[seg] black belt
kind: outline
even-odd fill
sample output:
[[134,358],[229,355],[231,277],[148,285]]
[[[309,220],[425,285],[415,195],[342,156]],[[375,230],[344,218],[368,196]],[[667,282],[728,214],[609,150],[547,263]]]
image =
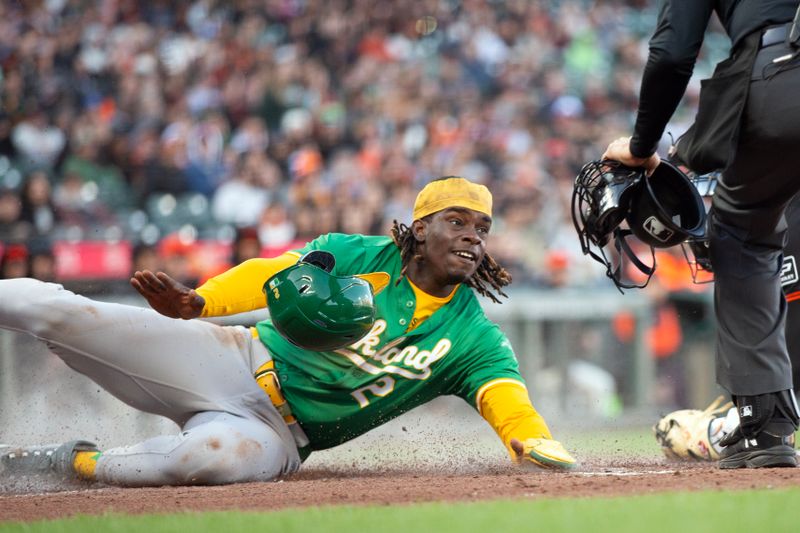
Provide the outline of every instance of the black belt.
[[786,41],[792,23],[788,23],[781,26],[772,27],[762,32],[760,49],[773,45],[781,43]]

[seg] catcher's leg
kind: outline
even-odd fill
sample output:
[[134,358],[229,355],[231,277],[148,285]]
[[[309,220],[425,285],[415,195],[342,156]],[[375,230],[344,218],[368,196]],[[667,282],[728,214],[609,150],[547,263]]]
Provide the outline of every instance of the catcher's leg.
[[186,321],[170,319],[149,309],[94,301],[65,290],[59,285],[28,279],[0,280],[0,327],[26,332],[46,342],[49,348],[72,368],[88,376],[112,394],[137,409],[167,417],[182,426],[195,414],[209,411],[229,413],[265,426],[284,443],[283,453],[268,440],[263,443],[265,448],[278,455],[280,473],[294,471],[300,463],[293,437],[280,416],[253,378],[253,370],[270,357],[263,345],[252,337],[246,328],[218,326],[198,320]]

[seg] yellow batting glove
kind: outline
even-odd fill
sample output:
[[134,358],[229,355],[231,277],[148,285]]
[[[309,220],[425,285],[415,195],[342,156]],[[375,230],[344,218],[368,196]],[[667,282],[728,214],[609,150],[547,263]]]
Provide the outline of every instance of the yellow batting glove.
[[568,470],[577,466],[577,461],[563,446],[560,442],[552,439],[538,438],[531,438],[523,441],[516,439],[511,439],[510,444],[517,457],[517,462],[529,461],[541,467],[552,469],[557,469]]

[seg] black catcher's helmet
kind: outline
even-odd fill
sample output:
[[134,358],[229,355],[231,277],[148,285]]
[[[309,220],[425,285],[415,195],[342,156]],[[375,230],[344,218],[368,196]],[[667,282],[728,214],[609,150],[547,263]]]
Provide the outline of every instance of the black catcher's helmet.
[[[705,235],[706,212],[703,202],[695,187],[678,168],[663,160],[650,176],[646,176],[644,169],[628,167],[616,161],[591,161],[585,165],[576,179],[572,199],[572,218],[580,239],[583,252],[605,266],[607,274],[618,288],[644,288],[655,270],[655,248],[667,248]],[[651,265],[644,264],[626,241],[631,234],[650,248]],[[627,259],[647,277],[642,284],[623,280],[623,263]],[[613,252],[606,253],[606,245],[613,241]],[[626,228],[620,227],[624,220],[627,224]]]

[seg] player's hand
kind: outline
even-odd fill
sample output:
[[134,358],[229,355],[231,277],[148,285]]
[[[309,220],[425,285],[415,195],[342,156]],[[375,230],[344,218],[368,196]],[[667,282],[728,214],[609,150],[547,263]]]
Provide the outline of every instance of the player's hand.
[[544,468],[569,470],[577,466],[577,461],[563,446],[560,442],[552,439],[536,438],[528,439],[521,441],[515,438],[511,438],[510,444],[516,456],[517,462],[523,463],[528,462]]
[[634,157],[630,150],[630,141],[631,137],[621,137],[611,142],[604,153],[601,159],[610,159],[631,167],[644,167],[648,175],[651,174],[660,163],[660,156],[656,153],[646,158]]
[[173,318],[190,319],[200,317],[206,301],[194,290],[184,285],[162,272],[153,273],[147,269],[143,271],[136,271],[130,281],[131,285],[146,299],[151,307],[162,315]]

